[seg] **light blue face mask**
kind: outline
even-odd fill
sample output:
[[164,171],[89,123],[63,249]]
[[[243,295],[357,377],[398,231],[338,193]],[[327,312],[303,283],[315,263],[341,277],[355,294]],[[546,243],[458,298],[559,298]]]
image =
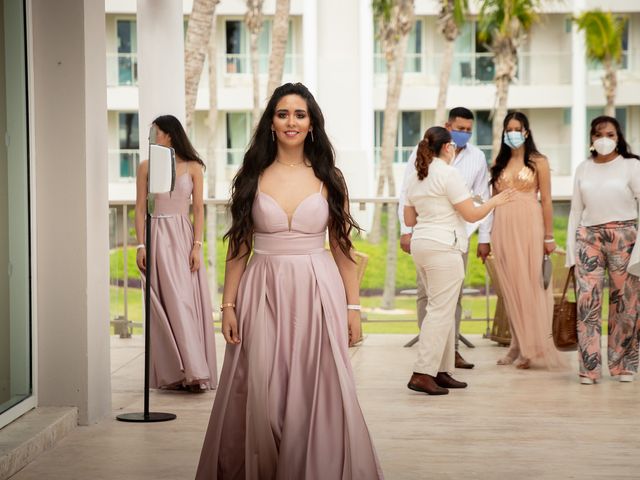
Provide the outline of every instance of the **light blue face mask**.
[[503,139],[504,143],[512,149],[517,149],[525,143],[525,137],[523,133],[518,131],[513,131],[509,132],[505,132]]

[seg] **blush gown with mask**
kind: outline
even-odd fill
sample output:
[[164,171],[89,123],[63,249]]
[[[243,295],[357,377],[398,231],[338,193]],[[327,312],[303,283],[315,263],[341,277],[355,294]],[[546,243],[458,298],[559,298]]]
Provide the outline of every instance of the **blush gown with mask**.
[[329,251],[324,248],[329,210],[321,190],[305,198],[298,206],[290,219],[274,198],[258,190],[252,209],[254,227],[253,254],[241,279],[236,300],[236,313],[241,344],[227,346],[220,381],[202,450],[196,478],[200,480],[281,479],[332,480],[345,479],[381,479],[382,475],[365,421],[358,402],[348,349],[347,311],[344,286],[336,265]]
[[543,285],[542,264],[544,253],[544,225],[541,205],[538,199],[538,178],[535,172],[525,166],[516,174],[509,175],[504,169],[496,185],[498,192],[511,187],[517,191],[513,201],[495,208],[491,236],[491,246],[508,316],[512,339],[509,350],[501,362],[505,364],[514,362],[522,367],[529,365],[554,369],[567,367],[566,357],[555,349],[551,336],[553,307],[553,295],[552,288],[545,289]]
[[191,175],[186,173],[177,177],[174,191],[170,193],[156,194],[151,222],[152,251],[151,288],[151,342],[150,387],[155,388],[177,388],[188,385],[199,385],[204,389],[214,389],[217,383],[216,358],[212,311],[206,271],[201,248],[200,267],[195,273],[190,271],[189,259],[194,240],[193,226],[189,218],[189,208],[193,185]]

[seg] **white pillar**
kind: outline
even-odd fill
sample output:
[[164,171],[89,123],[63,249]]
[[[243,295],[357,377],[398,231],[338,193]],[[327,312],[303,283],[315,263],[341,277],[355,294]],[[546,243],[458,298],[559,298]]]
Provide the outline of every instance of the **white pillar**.
[[94,0],[31,0],[32,22],[30,34],[33,70],[30,74],[33,88],[30,94],[32,160],[35,177],[32,208],[34,219],[35,252],[31,253],[35,268],[35,294],[37,326],[37,396],[39,406],[77,406],[80,424],[92,424],[111,413],[109,312],[107,108],[106,103],[105,4]]
[[[571,174],[573,175],[577,167],[585,158],[585,139],[587,134],[586,115],[586,100],[587,78],[586,52],[584,32],[579,31],[575,23],[572,25],[572,84],[571,133]],[[585,4],[584,0],[574,0],[574,16],[578,15],[585,9]]]
[[317,0],[305,0],[304,3],[303,17],[302,21],[303,25],[303,71],[304,85],[311,91],[314,96],[317,96],[318,68],[318,5]]
[[184,125],[185,117],[184,39],[183,9],[181,1],[171,0],[137,0],[138,81],[140,150],[142,160],[148,157],[148,140],[149,128],[153,119],[160,115],[169,114],[176,116]]

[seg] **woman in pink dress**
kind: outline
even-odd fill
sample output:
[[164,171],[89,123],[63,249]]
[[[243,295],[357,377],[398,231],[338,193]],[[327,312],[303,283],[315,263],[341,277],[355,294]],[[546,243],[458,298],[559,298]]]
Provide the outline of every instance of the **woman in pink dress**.
[[[155,119],[153,123],[157,130],[156,144],[174,148],[176,156],[176,175],[175,190],[170,193],[155,195],[151,222],[152,252],[153,267],[151,271],[151,347],[150,384],[151,388],[184,389],[197,393],[216,388],[217,383],[216,360],[211,301],[203,258],[202,245],[204,218],[203,195],[203,174],[204,164],[189,141],[181,124],[174,116],[164,115]],[[148,161],[144,161],[138,166],[135,227],[138,243],[136,260],[141,272],[145,271],[146,254],[144,245],[148,166]],[[190,202],[193,208],[193,225],[189,217]]]
[[[324,118],[313,96],[303,84],[285,84],[275,90],[258,124],[251,143],[233,183],[231,203],[232,224],[226,235],[229,241],[222,305],[222,329],[227,345],[221,377],[195,478],[200,480],[219,479],[299,479],[314,480],[379,479],[383,477],[358,400],[347,347],[360,337],[359,289],[349,232],[358,227],[349,213],[347,189],[340,171],[335,167],[334,151],[324,129]],[[324,248],[327,229],[331,253]]]
[[542,269],[543,255],[552,253],[556,246],[553,235],[550,171],[549,162],[536,148],[527,118],[522,112],[512,112],[505,117],[503,125],[503,137],[500,150],[491,169],[491,182],[494,190],[499,192],[509,188],[515,189],[517,193],[512,202],[495,208],[491,237],[496,269],[501,284],[512,337],[510,347],[506,355],[498,361],[498,365],[515,364],[516,368],[527,369],[533,365],[548,368],[566,367],[566,359],[555,349],[551,336],[553,301],[551,288],[545,289],[543,284]]

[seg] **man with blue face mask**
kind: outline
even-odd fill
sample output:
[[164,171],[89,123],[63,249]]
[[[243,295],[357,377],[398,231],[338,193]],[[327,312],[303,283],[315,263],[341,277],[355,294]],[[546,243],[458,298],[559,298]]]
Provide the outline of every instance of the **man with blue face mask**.
[[[489,174],[485,154],[477,147],[469,143],[472,134],[474,118],[473,114],[469,109],[462,107],[456,107],[451,110],[445,126],[451,133],[452,139],[456,144],[456,155],[450,164],[460,171],[474,197],[486,201],[490,198],[489,183]],[[404,224],[404,206],[406,197],[405,188],[408,180],[415,171],[416,147],[407,162],[400,197],[398,212],[401,225],[400,245],[403,251],[410,254],[410,246],[412,229]],[[492,219],[492,213],[480,222],[473,224],[467,224],[467,232],[469,236],[478,229],[479,233],[477,255],[483,262],[490,253],[490,235]],[[455,367],[470,369],[475,365],[465,361],[459,352],[459,332],[462,313],[461,301],[462,293],[461,289],[456,310],[456,320]],[[424,319],[427,303],[426,288],[417,276],[417,312],[419,327]],[[463,257],[466,270],[468,253],[464,252]]]

